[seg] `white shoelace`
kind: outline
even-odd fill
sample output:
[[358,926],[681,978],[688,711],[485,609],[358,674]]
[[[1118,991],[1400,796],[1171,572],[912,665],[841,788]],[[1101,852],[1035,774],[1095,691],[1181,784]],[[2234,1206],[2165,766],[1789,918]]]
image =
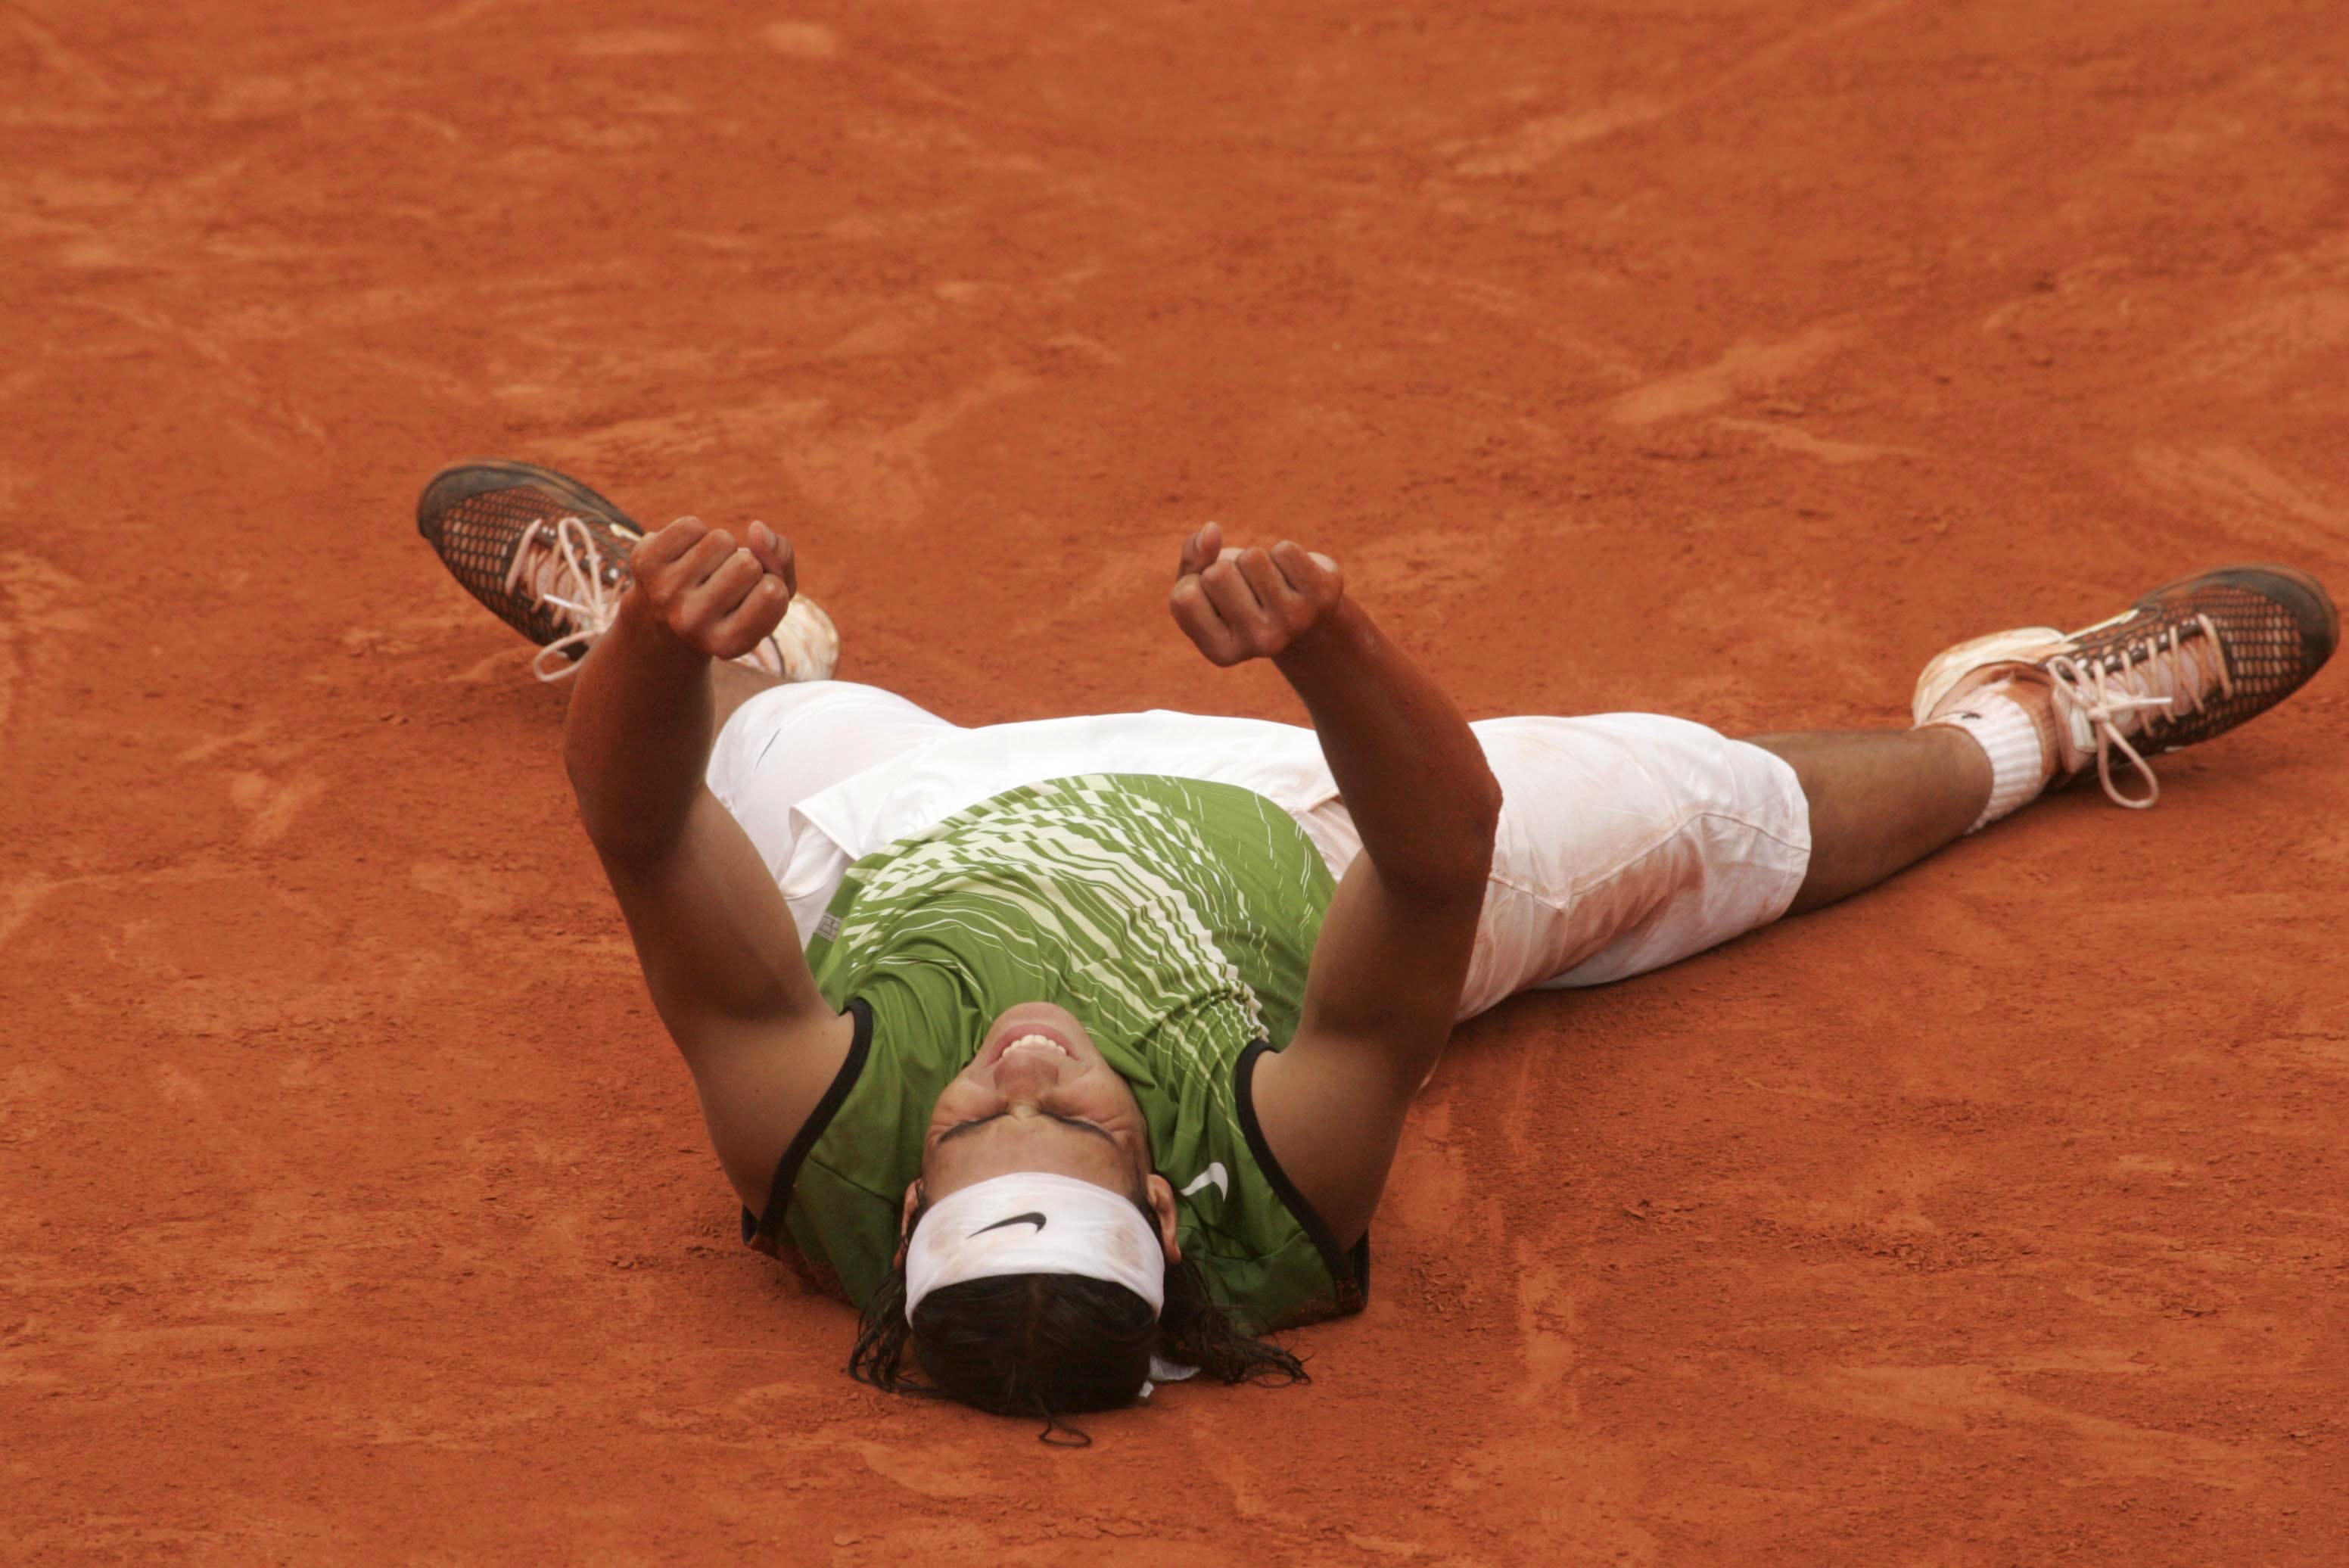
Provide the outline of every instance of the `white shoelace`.
[[[2112,662],[2092,661],[2085,666],[2067,655],[2054,656],[2045,665],[2061,703],[2087,723],[2095,742],[2099,781],[2110,799],[2127,809],[2147,809],[2158,801],[2160,786],[2147,760],[2128,739],[2128,727],[2147,730],[2202,708],[2214,682],[2224,695],[2232,695],[2233,685],[2215,625],[2205,614],[2194,617],[2205,635],[2199,648],[2181,644],[2176,624],[2145,645],[2142,658],[2127,649]],[[2142,798],[2125,795],[2112,779],[2112,750],[2116,748],[2147,786]]]
[[533,603],[568,613],[573,630],[542,647],[532,662],[533,674],[542,682],[555,683],[574,676],[580,666],[571,651],[576,648],[581,655],[610,625],[617,611],[619,596],[596,568],[597,554],[592,536],[580,518],[569,515],[552,523],[543,518],[531,523],[516,550],[504,577],[504,591],[511,594],[529,577],[527,590]]

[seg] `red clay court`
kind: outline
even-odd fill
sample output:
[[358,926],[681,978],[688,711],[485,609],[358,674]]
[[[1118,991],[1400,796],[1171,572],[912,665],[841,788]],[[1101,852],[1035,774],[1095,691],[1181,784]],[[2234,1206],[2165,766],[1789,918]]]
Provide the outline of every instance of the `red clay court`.
[[750,1251],[572,807],[557,754],[562,703],[414,536],[416,487],[452,459],[512,455],[577,472],[642,518],[774,522],[844,634],[843,676],[897,688],[963,724],[1156,706],[1299,717],[1273,671],[1209,669],[1164,614],[1176,543],[1201,521],[1310,541],[1475,716],[1645,707],[1739,730],[1899,724],[1919,665],[1976,631],[2101,618],[2156,583],[2225,560],[2282,560],[2349,587],[2349,38],[2337,6],[1701,0],[1675,5],[715,4],[213,0],[171,10],[13,0],[0,6],[0,724],[11,822],[0,838],[0,1556],[17,1561],[1036,1563],[2333,1563],[2349,1534],[2349,858],[2339,668],[2245,732],[2163,763],[2159,809],[2121,813],[2088,787],[1957,846],[1887,889],[1613,989],[1517,1001],[1463,1031],[1426,1098],[1380,1218],[1368,1314],[1299,1333],[1310,1388],[1171,1388],[1060,1453],[1026,1424],[874,1393],[843,1376],[854,1319]]

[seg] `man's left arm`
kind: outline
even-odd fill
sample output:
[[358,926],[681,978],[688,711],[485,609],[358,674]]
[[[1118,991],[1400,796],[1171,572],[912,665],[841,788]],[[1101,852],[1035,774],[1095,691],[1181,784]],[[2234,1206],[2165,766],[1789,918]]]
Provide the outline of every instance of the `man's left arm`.
[[789,545],[762,529],[747,544],[683,519],[636,546],[636,582],[580,672],[566,727],[565,759],[585,825],[626,921],[652,1000],[693,1075],[714,1147],[746,1207],[763,1207],[778,1162],[845,1061],[854,1026],[827,1006],[806,962],[786,903],[750,838],[703,782],[712,733],[711,661],[744,651],[778,624],[796,588]]

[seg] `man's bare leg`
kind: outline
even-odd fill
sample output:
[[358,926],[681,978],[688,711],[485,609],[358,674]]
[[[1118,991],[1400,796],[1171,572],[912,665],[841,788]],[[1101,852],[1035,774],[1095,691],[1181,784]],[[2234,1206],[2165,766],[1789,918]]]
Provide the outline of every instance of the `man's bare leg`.
[[1992,788],[1992,766],[1982,747],[1959,728],[1936,726],[1906,731],[1810,732],[1744,738],[1794,767],[1808,803],[1813,846],[1807,872],[1788,913],[1806,913],[1876,884],[1960,837],[1982,812]]
[[1753,738],[1794,766],[1808,798],[1815,844],[1811,868],[1791,910],[1811,910],[1877,882],[1930,853],[1979,821],[1993,821],[2037,799],[2045,789],[2094,773],[2116,804],[2143,810],[2158,799],[2158,785],[2141,754],[2191,746],[2236,727],[2291,695],[2325,663],[2339,642],[2340,616],[2320,582],[2290,567],[2240,564],[2206,573],[2153,590],[2130,610],[2068,634],[2043,625],[1975,637],[1946,650],[1926,665],[1911,707],[1922,727],[1894,733],[1781,735]]

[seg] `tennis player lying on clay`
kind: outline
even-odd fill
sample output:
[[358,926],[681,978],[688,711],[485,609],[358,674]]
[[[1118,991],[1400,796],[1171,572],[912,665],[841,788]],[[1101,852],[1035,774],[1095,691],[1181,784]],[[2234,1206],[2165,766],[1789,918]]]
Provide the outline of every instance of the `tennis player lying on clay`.
[[1407,1112],[1455,1023],[1525,989],[1591,985],[1656,969],[1781,917],[1843,899],[2084,774],[2125,805],[2151,806],[2158,788],[2143,755],[2203,741],[2275,705],[2320,668],[2337,642],[2338,614],[2313,579],[2279,567],[2230,567],[2169,585],[2081,633],[2033,627],[1960,643],[1926,666],[1909,729],[1727,738],[1690,721],[1639,714],[1465,721],[1434,680],[1385,638],[1333,561],[1292,543],[1233,551],[1211,523],[1180,545],[1170,604],[1176,625],[1217,666],[1270,658],[1305,704],[1314,728],[1159,712],[960,728],[885,690],[830,680],[838,638],[797,586],[792,547],[761,524],[737,535],[683,519],[649,536],[576,480],[519,463],[447,469],[419,501],[419,527],[468,590],[544,647],[542,674],[575,673],[564,759],[659,1012],[684,1056],[750,1240],[863,1308],[851,1371],[885,1389],[939,1391],[991,1411],[1046,1418],[1121,1406],[1189,1368],[1225,1381],[1299,1377],[1297,1358],[1257,1336],[1364,1304],[1370,1230]]

